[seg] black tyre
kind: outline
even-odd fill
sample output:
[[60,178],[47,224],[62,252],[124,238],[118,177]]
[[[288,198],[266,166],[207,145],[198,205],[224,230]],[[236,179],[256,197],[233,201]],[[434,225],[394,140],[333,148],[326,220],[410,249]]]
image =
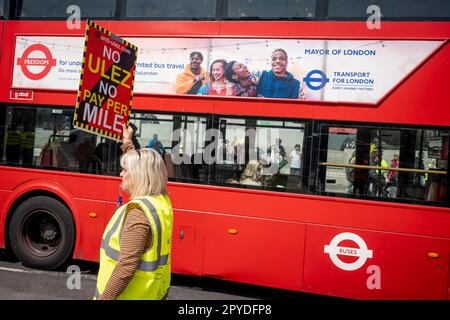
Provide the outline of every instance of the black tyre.
[[63,264],[71,255],[75,239],[75,228],[73,218],[69,209],[60,202],[52,198],[41,196],[36,196],[25,201],[17,207],[11,219],[9,227],[9,237],[12,249],[16,256],[21,260],[23,264],[33,268],[48,269],[55,269]]

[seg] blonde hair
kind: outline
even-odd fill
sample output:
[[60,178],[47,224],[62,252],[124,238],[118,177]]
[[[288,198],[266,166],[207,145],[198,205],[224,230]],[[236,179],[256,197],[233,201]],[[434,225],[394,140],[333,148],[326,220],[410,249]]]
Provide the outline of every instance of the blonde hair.
[[240,178],[241,184],[244,180],[249,179],[250,179],[254,181],[258,181],[258,167],[260,166],[260,162],[256,160],[250,160],[247,165],[241,176],[241,180]]
[[167,172],[165,164],[160,154],[153,149],[147,148],[143,148],[139,150],[131,150],[121,156],[120,163],[121,167],[127,171],[130,176],[132,183],[129,191],[132,198],[143,196],[158,196],[167,193],[166,187],[167,179]]

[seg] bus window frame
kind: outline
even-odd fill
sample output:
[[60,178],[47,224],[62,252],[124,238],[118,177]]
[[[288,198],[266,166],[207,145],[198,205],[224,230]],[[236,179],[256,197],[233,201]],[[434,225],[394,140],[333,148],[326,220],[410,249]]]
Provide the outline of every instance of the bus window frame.
[[[323,136],[327,136],[326,141],[328,141],[329,132],[322,131],[331,127],[354,128],[364,128],[372,130],[378,129],[381,130],[431,130],[446,131],[450,133],[450,128],[446,127],[419,125],[400,124],[380,123],[367,123],[351,121],[316,120],[317,125],[313,127],[317,130],[313,133],[317,138],[316,144],[314,145],[317,151],[313,157],[317,157],[317,160],[310,165],[315,166],[317,174],[313,182],[315,184],[310,188],[315,191],[311,193],[320,196],[324,196],[338,198],[343,198],[374,201],[379,202],[420,205],[425,206],[442,207],[446,208],[450,207],[450,201],[431,201],[408,198],[409,199],[394,197],[396,198],[383,197],[357,194],[353,194],[321,191],[319,187],[319,171],[327,167],[328,161],[322,161],[321,152],[328,152],[328,143],[322,149],[322,140]],[[450,171],[447,164],[446,183],[446,199],[450,199]],[[450,149],[447,155],[447,160],[450,153]],[[413,172],[407,169],[406,172]],[[315,169],[311,167],[311,172]],[[379,168],[374,166],[373,169]]]
[[9,16],[9,13],[10,1],[6,1],[2,0],[0,3],[0,20],[8,20]]
[[[174,124],[175,122],[173,118],[176,116],[180,116],[182,118],[180,123],[184,124],[185,122],[183,118],[195,117],[204,118],[206,119],[206,129],[208,129],[208,124],[211,122],[212,114],[182,112],[178,112],[159,110],[151,110],[133,109],[130,118],[130,122],[133,123],[133,119],[136,118],[135,114],[138,113],[141,115],[146,114],[161,115],[165,115],[172,116],[172,120],[157,120],[159,121],[170,122]],[[186,179],[178,177],[171,177],[167,180],[170,182],[175,182],[192,184],[203,185],[210,185],[210,166],[206,165],[207,177],[203,180],[201,179],[197,180],[193,179]],[[174,140],[171,145],[164,148],[167,153],[171,153],[174,145]],[[205,144],[206,146],[208,141],[205,136]],[[146,118],[139,117],[138,119],[142,121],[142,120]],[[141,131],[137,134],[141,137]],[[141,148],[146,146],[142,145],[141,144]],[[173,124],[171,128],[173,129]],[[151,121],[150,119],[147,120]]]
[[[358,21],[367,21],[371,14],[359,17],[339,17],[329,16],[329,0],[316,0],[315,15],[314,17],[285,17],[281,18],[275,17],[259,17],[255,16],[245,17],[231,17],[227,16],[228,10],[228,0],[223,0],[221,15],[221,20],[228,21],[335,21],[339,22]],[[450,21],[450,15],[447,17],[401,17],[383,16],[381,21],[390,21],[407,22],[414,21],[418,22],[423,21]]]
[[[257,125],[256,128],[269,128],[294,129],[303,130],[303,134],[304,134],[302,143],[301,176],[300,183],[302,187],[299,189],[294,190],[286,186],[283,188],[267,186],[259,187],[261,186],[252,186],[227,183],[216,180],[209,183],[212,185],[222,187],[228,187],[244,189],[251,189],[263,192],[269,192],[286,193],[298,195],[300,194],[307,195],[311,195],[308,184],[305,184],[305,181],[309,181],[310,167],[306,167],[306,165],[309,161],[304,160],[310,156],[305,153],[305,150],[309,150],[309,137],[305,134],[310,131],[313,124],[313,119],[295,118],[284,118],[272,117],[258,116],[217,114],[213,114],[215,126],[214,128],[221,131],[220,124],[220,119],[233,119],[244,120],[244,125],[237,124],[237,125],[246,127],[247,120],[257,121],[267,121],[284,122],[282,123],[291,122],[302,124],[302,127],[287,127],[283,125],[279,126],[275,125],[266,126],[262,125]],[[211,164],[210,167],[214,167]]]
[[[334,21],[338,22],[365,21],[371,16],[369,14],[359,17],[349,17],[329,16],[329,0],[316,0],[315,17],[259,17],[255,16],[245,17],[233,17],[227,16],[229,0],[216,0],[216,7],[214,13],[211,17],[127,17],[126,10],[127,4],[127,0],[116,0],[116,9],[113,16],[107,17],[101,17],[91,16],[82,18],[84,21],[86,18],[104,21]],[[0,19],[31,21],[41,20],[52,21],[65,21],[70,16],[52,17],[21,17],[17,15],[18,8],[21,4],[21,0],[4,1],[4,14]],[[450,21],[450,15],[447,17],[402,17],[383,16],[382,21],[414,22],[426,21],[441,22]]]
[[221,21],[221,16],[222,0],[216,0],[216,6],[214,10],[214,14],[210,17],[166,17],[162,16],[158,17],[159,16],[153,17],[128,17],[127,12],[128,0],[118,0],[120,4],[120,9],[117,16],[116,20],[123,21]]
[[314,17],[262,17],[254,16],[242,17],[228,16],[229,6],[229,0],[223,0],[221,14],[221,19],[225,21],[321,21],[323,16],[322,15],[324,12],[324,7],[326,7],[327,0],[315,0],[315,13]]
[[[407,22],[413,21],[417,22],[424,21],[450,21],[450,14],[446,17],[403,17],[387,16],[383,15],[383,10],[381,10],[382,17],[382,21],[395,21],[404,22],[409,21]],[[321,0],[326,2],[326,9],[322,17],[322,21],[367,21],[371,14],[366,14],[366,16],[354,17],[349,17],[329,16],[329,2],[334,0]]]
[[[37,21],[41,20],[50,21],[63,21],[67,20],[70,16],[67,12],[65,16],[51,17],[22,17],[18,15],[18,9],[21,8],[22,0],[15,0],[11,6],[9,14],[10,20],[29,21]],[[118,20],[120,14],[121,4],[123,0],[115,0],[116,5],[114,15],[109,17],[93,16],[82,16],[80,21],[84,21],[88,19],[94,20],[107,21],[113,21]]]
[[[368,123],[358,122],[309,119],[297,118],[287,118],[256,116],[203,113],[192,113],[157,110],[149,110],[135,109],[132,113],[149,114],[156,114],[186,117],[200,117],[206,119],[206,129],[212,128],[220,131],[220,118],[228,118],[244,120],[245,124],[247,120],[264,121],[287,122],[301,123],[303,127],[297,129],[303,130],[301,179],[300,183],[302,187],[294,190],[287,187],[282,188],[265,186],[264,188],[236,185],[221,182],[213,179],[215,167],[205,163],[207,174],[203,180],[188,180],[176,178],[170,179],[170,182],[176,182],[200,185],[252,189],[259,192],[268,192],[287,193],[295,195],[307,195],[354,199],[405,204],[440,207],[450,207],[450,201],[430,201],[407,198],[391,198],[320,191],[318,180],[321,171],[324,166],[320,152],[327,152],[328,147],[321,149],[324,137],[328,137],[328,132],[325,136],[321,134],[323,128],[335,127],[352,128],[364,127],[369,129],[390,130],[434,130],[450,132],[450,128],[434,126],[379,123]],[[72,110],[67,106],[58,106],[26,104],[17,105],[11,104],[2,104],[1,107],[28,107],[38,109],[44,107],[65,110]],[[33,168],[44,170],[72,172],[76,174],[85,174],[78,171],[55,167],[42,167],[33,165]],[[450,196],[450,176],[447,164],[447,178],[446,184],[447,200]],[[204,148],[215,141],[208,140],[206,136]],[[108,177],[114,177],[115,175],[101,173],[97,175]],[[18,167],[22,166],[5,164],[1,166]],[[275,126],[276,127],[285,128],[285,126]],[[450,154],[448,150],[447,159]]]

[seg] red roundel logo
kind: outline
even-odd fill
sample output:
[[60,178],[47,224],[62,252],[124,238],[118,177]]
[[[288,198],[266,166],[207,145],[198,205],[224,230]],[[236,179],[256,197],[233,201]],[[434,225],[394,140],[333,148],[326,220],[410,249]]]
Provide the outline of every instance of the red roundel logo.
[[[56,59],[53,58],[49,49],[45,45],[39,44],[33,44],[25,49],[23,53],[22,57],[17,59],[17,63],[26,77],[32,80],[39,80],[43,78],[50,72],[52,67],[56,65]],[[35,56],[34,52],[40,52],[39,56],[45,56],[43,57],[30,57],[31,55]]]

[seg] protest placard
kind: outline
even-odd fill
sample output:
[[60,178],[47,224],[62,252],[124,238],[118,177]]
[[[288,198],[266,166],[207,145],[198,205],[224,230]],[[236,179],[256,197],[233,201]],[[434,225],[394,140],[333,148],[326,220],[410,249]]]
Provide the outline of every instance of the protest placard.
[[137,47],[115,35],[93,22],[88,20],[86,26],[85,42],[80,81],[74,117],[74,126],[82,130],[97,134],[118,141],[122,141],[122,123],[129,124],[129,117],[132,105],[134,79],[137,56]]

